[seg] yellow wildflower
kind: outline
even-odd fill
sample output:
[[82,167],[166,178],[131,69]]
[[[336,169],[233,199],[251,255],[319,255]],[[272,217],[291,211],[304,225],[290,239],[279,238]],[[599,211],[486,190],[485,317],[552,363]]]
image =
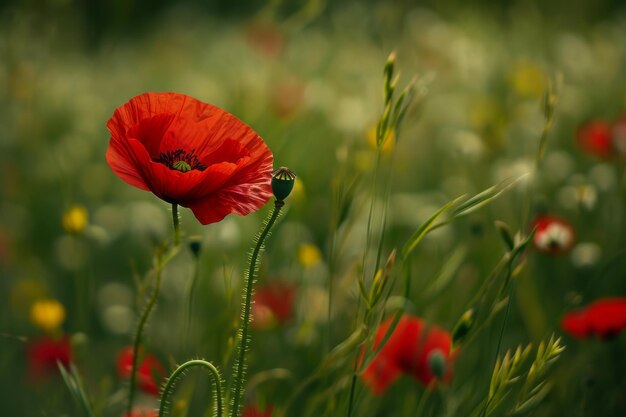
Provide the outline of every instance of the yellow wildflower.
[[62,224],[65,231],[72,234],[79,234],[84,231],[88,224],[88,212],[83,206],[75,205],[69,208],[64,214],[62,220]]
[[65,319],[65,310],[62,304],[58,301],[54,299],[41,299],[34,303],[31,308],[31,322],[46,332],[51,333],[58,329]]
[[322,254],[318,247],[312,244],[301,244],[298,249],[297,257],[300,264],[306,268],[312,267],[316,265],[320,262],[322,258]]

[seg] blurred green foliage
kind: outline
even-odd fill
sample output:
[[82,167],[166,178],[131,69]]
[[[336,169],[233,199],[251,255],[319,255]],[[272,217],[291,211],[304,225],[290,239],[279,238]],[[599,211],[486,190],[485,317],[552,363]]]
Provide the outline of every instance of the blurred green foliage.
[[[104,416],[121,416],[126,387],[115,372],[115,354],[130,342],[156,245],[172,234],[167,204],[118,180],[103,160],[109,137],[105,125],[115,108],[144,91],[178,91],[227,109],[256,129],[275,153],[275,166],[287,165],[299,175],[283,219],[268,242],[260,273],[261,283],[288,281],[299,289],[291,322],[253,333],[250,402],[284,403],[289,394],[318,370],[321,357],[353,335],[358,275],[375,276],[376,271],[358,271],[362,258],[375,259],[375,251],[364,252],[368,206],[372,198],[377,213],[389,190],[389,214],[382,258],[402,246],[437,209],[461,194],[474,195],[500,182],[532,171],[545,120],[542,105],[548,82],[562,75],[554,124],[540,169],[485,207],[427,236],[409,260],[410,293],[403,299],[403,275],[386,302],[406,304],[409,311],[451,330],[506,252],[495,220],[505,222],[513,235],[529,233],[529,216],[548,211],[567,219],[576,231],[577,246],[563,257],[548,257],[531,250],[520,257],[526,268],[517,275],[501,353],[550,338],[565,312],[601,297],[626,294],[626,236],[624,159],[603,160],[580,151],[575,142],[576,128],[588,119],[616,120],[626,110],[626,22],[621,1],[504,2],[500,1],[354,2],[102,1],[77,0],[5,1],[0,6],[0,354],[0,416],[74,415],[70,394],[57,374],[40,383],[29,378],[26,345],[44,333],[30,319],[32,302],[45,298],[59,299],[68,313],[61,330],[72,335],[75,361],[96,409]],[[163,273],[163,289],[145,341],[166,366],[200,355],[228,369],[239,309],[239,289],[249,246],[267,209],[243,219],[232,215],[219,224],[202,227],[183,209],[182,227],[186,237],[197,234],[202,242],[191,343],[183,345],[179,335],[186,284],[194,272],[193,253],[184,250]],[[531,415],[621,415],[626,403],[624,334],[610,341],[562,339],[567,348],[551,369],[552,391]],[[456,360],[451,386],[431,393],[406,377],[380,399],[359,386],[357,416],[412,415],[418,407],[435,415],[468,415],[487,396],[504,307],[500,304]],[[383,153],[377,194],[372,195],[377,121],[383,109],[382,68],[390,50],[397,50],[401,87],[417,74],[418,101],[408,111],[401,134],[391,140],[394,159]],[[301,389],[311,414],[342,415],[352,356]],[[200,377],[180,393],[199,414],[205,405],[208,383]],[[87,211],[87,225],[79,233],[64,225],[64,216],[77,204]],[[332,316],[328,325],[329,277],[333,277]],[[147,395],[139,400],[152,407],[156,401]]]

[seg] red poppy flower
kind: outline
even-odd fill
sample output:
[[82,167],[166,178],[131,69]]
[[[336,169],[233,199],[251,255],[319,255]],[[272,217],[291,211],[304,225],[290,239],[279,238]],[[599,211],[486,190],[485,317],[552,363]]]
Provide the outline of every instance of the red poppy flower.
[[[448,381],[451,376],[451,365],[454,355],[451,351],[451,335],[446,331],[436,326],[428,326],[422,319],[405,314],[399,321],[392,334],[361,375],[366,385],[377,395],[381,394],[402,374],[408,374],[425,386],[427,386],[434,380]],[[375,350],[384,337],[393,319],[388,319],[378,328],[373,348]]]
[[202,225],[219,221],[231,213],[245,215],[260,208],[272,195],[270,186],[273,158],[272,153],[260,137],[250,128],[230,113],[182,94],[172,93],[146,93],[135,97],[114,112],[107,125],[111,133],[106,159],[112,170],[124,181],[143,190],[150,191],[163,200],[190,208]]
[[607,298],[598,300],[592,303],[585,308],[572,312],[566,314],[561,323],[562,329],[574,337],[580,339],[586,339],[592,337],[597,337],[601,339],[609,339],[615,336],[623,330],[626,326],[626,298],[617,298]]
[[249,405],[245,407],[243,413],[243,417],[271,417],[272,412],[274,408],[270,405],[265,408],[263,412],[258,407]]
[[133,409],[130,413],[126,413],[125,412],[124,417],[157,417],[159,413],[155,410],[156,409],[143,407],[144,408],[133,408]]
[[[137,371],[137,384],[144,392],[155,395],[159,394],[159,387],[158,382],[162,379],[165,374],[165,369],[157,359],[152,355],[148,353],[143,353],[140,348],[139,356],[140,360]],[[133,354],[133,346],[128,346],[120,351],[117,357],[117,371],[120,378],[126,379],[130,378],[132,370]]]
[[38,382],[47,376],[58,372],[58,367],[57,362],[61,363],[64,367],[69,367],[72,357],[71,345],[69,337],[65,336],[58,339],[46,336],[41,338],[29,341],[26,347],[29,379],[34,382]]
[[578,128],[576,135],[578,144],[583,151],[592,155],[598,156],[602,158],[608,158],[612,156],[613,152],[613,147],[612,130],[611,126],[608,122],[601,120],[594,120],[584,124]]
[[553,215],[541,215],[534,220],[531,228],[537,228],[533,239],[533,243],[535,247],[539,252],[550,255],[560,255],[570,250],[573,246],[575,242],[575,232],[572,226],[565,220]]
[[279,283],[275,282],[267,285],[256,290],[253,297],[252,314],[254,318],[253,325],[259,329],[265,329],[270,327],[274,324],[284,324],[290,320],[293,315],[296,290],[293,285],[286,283]]

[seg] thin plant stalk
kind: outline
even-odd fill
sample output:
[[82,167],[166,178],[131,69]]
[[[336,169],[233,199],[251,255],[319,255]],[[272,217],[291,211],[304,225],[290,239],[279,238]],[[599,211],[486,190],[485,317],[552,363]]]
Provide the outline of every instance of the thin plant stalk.
[[178,206],[175,202],[172,205],[172,216],[174,232],[174,246],[179,246],[180,244],[180,221],[178,211]]
[[375,202],[375,198],[380,167],[381,155],[381,150],[377,148],[375,165],[373,177],[372,191],[372,195],[369,209],[367,225],[366,234],[366,242],[362,262],[362,276],[364,277],[366,273],[366,268],[368,253],[372,238],[371,233],[372,222]]
[[137,373],[139,350],[139,346],[142,338],[144,327],[157,300],[160,288],[162,272],[165,266],[177,252],[180,241],[180,230],[177,203],[172,204],[172,215],[174,230],[174,246],[170,249],[168,253],[164,254],[161,248],[157,251],[155,270],[155,285],[141,316],[135,333],[133,345],[133,353],[127,409],[128,414],[131,413],[134,400]]
[[[513,291],[513,286],[510,280],[512,273],[512,262],[510,262],[507,269],[506,284],[508,287],[508,300],[503,321],[500,330],[496,351],[495,357],[497,361],[501,349],[502,341],[504,333],[508,319],[510,311],[511,299]],[[487,400],[481,412],[480,417],[486,417],[488,409],[493,397]]]
[[[191,280],[188,282],[186,290],[186,308],[184,314],[185,314],[183,322],[184,322],[184,330],[183,340],[186,342],[187,346],[191,340],[190,327],[191,329],[191,320],[193,308],[193,297],[196,284],[199,275],[200,257],[196,256],[194,260],[194,269]],[[183,349],[186,349],[186,346],[183,346]]]
[[239,347],[237,359],[234,372],[234,382],[232,402],[231,417],[237,417],[239,413],[246,368],[246,355],[250,339],[249,332],[250,318],[251,300],[253,293],[253,284],[254,284],[258,267],[258,256],[263,248],[265,240],[269,234],[279,215],[284,202],[277,200],[263,230],[259,236],[250,258],[250,263],[248,271],[245,277],[245,284],[244,302],[242,306],[242,321],[239,336]]

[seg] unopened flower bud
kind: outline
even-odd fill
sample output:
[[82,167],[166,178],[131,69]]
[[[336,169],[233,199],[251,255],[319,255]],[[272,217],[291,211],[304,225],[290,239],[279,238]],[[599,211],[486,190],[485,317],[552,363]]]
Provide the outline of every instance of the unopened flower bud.
[[427,360],[429,369],[433,375],[439,379],[443,378],[446,371],[446,359],[442,351],[438,349],[433,349],[429,354]]
[[202,249],[202,237],[200,236],[190,236],[189,241],[189,248],[196,259],[199,255]]
[[458,344],[463,340],[470,330],[474,323],[475,317],[475,308],[470,308],[461,316],[454,328],[452,334],[453,344]]
[[385,270],[386,274],[389,274],[395,264],[396,260],[396,254],[397,252],[395,248],[394,248],[390,254],[387,260],[386,267],[385,265]]
[[281,202],[288,197],[292,190],[294,186],[296,175],[292,171],[285,167],[281,167],[272,173],[272,181],[271,179],[272,190],[277,201]]

